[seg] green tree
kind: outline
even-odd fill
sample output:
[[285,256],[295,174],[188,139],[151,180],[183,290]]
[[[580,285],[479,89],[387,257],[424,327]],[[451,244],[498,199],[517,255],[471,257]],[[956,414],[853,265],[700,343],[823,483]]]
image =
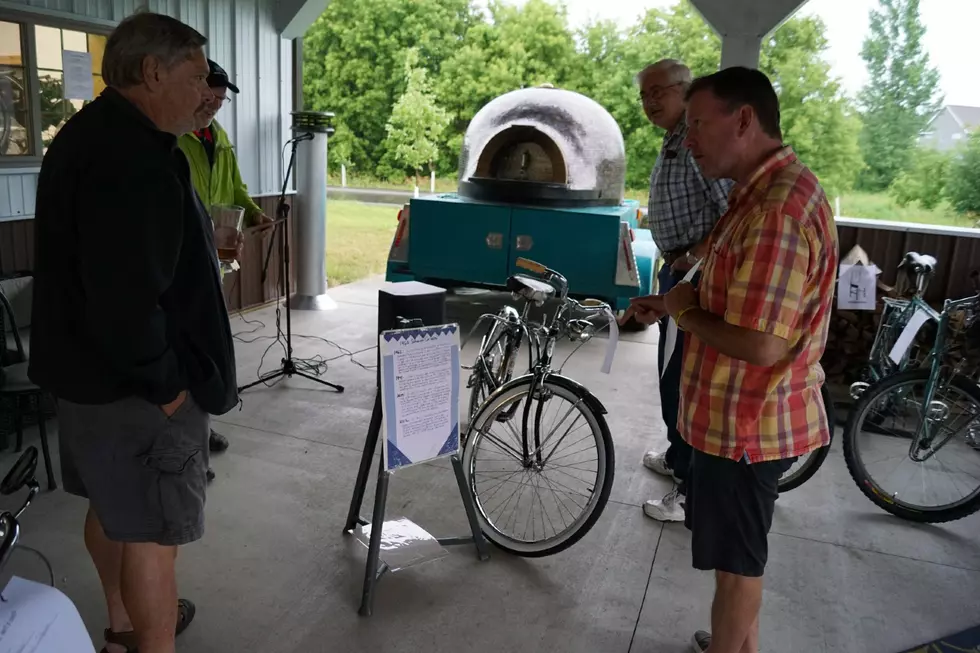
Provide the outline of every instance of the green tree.
[[623,133],[627,154],[627,187],[647,188],[651,170],[662,143],[663,132],[651,125],[642,111],[635,76],[647,65],[663,58],[676,58],[685,62],[697,77],[717,70],[720,60],[720,40],[688,1],[682,1],[668,9],[650,9],[637,24],[613,37],[614,26],[609,23],[592,23],[579,32],[580,54],[576,68],[579,72],[571,81],[570,87],[591,97],[604,106],[618,122]]
[[964,146],[958,149],[951,163],[946,188],[946,192],[953,207],[960,213],[975,216],[980,216],[980,167],[980,132],[974,131],[969,136]]
[[404,92],[395,104],[386,127],[387,136],[385,146],[395,164],[414,172],[416,187],[419,182],[419,174],[425,165],[433,166],[439,154],[439,145],[450,118],[448,113],[437,105],[431,91],[426,70],[418,66],[418,51],[410,48],[405,59],[405,71],[406,87]]
[[[627,186],[645,189],[664,134],[650,124],[641,109],[635,78],[636,73],[648,64],[667,57],[680,59],[690,67],[694,76],[709,74],[718,69],[721,54],[720,39],[686,0],[670,8],[649,10],[640,22],[615,39],[610,24],[597,23],[587,26],[579,35],[581,50],[578,76],[574,78],[575,88],[602,103],[618,122],[623,132],[627,151]],[[858,141],[860,123],[854,111],[842,94],[838,80],[832,77],[822,55],[828,46],[824,24],[817,18],[795,18],[788,21],[767,38],[762,47],[760,67],[773,80],[781,99],[783,132],[786,142],[793,146],[803,161],[812,167],[829,193],[839,192],[851,186],[862,165]]]
[[521,7],[499,0],[490,0],[487,21],[474,24],[469,30],[455,54],[442,65],[435,87],[438,101],[451,113],[453,138],[449,139],[448,150],[443,167],[455,170],[463,133],[469,122],[479,109],[495,97],[516,89],[548,83],[563,87],[575,68],[577,60],[574,38],[568,27],[567,16],[564,6],[543,0],[527,0]]
[[870,80],[858,96],[863,110],[864,127],[860,141],[868,163],[860,178],[860,185],[869,190],[879,191],[885,189],[905,167],[906,159],[914,147],[918,136],[935,114],[942,101],[938,94],[939,74],[929,63],[929,58],[922,45],[925,29],[919,17],[919,0],[879,0],[879,7],[870,11],[870,33],[864,42],[861,54],[867,66]]
[[336,112],[338,124],[343,123],[351,133],[351,162],[363,170],[373,170],[383,155],[382,145],[386,136],[385,126],[396,100],[404,90],[404,58],[407,48],[417,48],[421,66],[435,75],[445,60],[456,52],[474,17],[469,0],[332,0],[304,38],[304,104],[308,109]]
[[899,206],[906,206],[916,202],[925,209],[932,209],[939,205],[944,198],[951,160],[949,155],[933,148],[919,147],[911,153],[907,167],[899,174],[889,188],[889,193]]
[[815,16],[790,19],[764,41],[760,55],[760,69],[770,77],[778,91],[780,99],[781,123],[784,139],[814,172],[829,195],[838,194],[852,187],[863,165],[859,143],[860,119],[842,92],[839,81],[831,75],[830,67],[822,55],[828,48],[824,22]]
[[329,141],[328,164],[330,172],[338,172],[343,165],[349,170],[355,165],[354,158],[354,154],[355,148],[358,144],[356,138],[344,122],[338,121],[335,127],[335,132]]

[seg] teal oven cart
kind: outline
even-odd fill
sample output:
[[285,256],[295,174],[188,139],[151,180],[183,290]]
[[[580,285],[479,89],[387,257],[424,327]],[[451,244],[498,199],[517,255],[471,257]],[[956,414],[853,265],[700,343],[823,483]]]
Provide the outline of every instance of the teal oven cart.
[[648,230],[638,228],[639,202],[624,198],[625,154],[621,132],[615,120],[597,103],[578,93],[548,87],[523,89],[498,96],[479,111],[466,130],[460,160],[458,192],[414,198],[401,209],[389,254],[386,279],[390,281],[420,280],[446,287],[504,288],[508,277],[519,272],[515,262],[522,256],[559,271],[568,279],[570,295],[600,299],[621,310],[628,306],[630,298],[652,292],[657,251]]
[[529,258],[561,272],[568,280],[571,295],[600,299],[619,309],[625,309],[631,297],[652,293],[653,268],[657,253],[649,231],[637,226],[638,202],[629,199],[617,206],[555,208],[479,202],[452,193],[413,199],[400,211],[387,265],[387,281],[421,280],[445,287],[466,286],[470,287],[503,288],[508,277],[519,272],[516,262],[519,257]]

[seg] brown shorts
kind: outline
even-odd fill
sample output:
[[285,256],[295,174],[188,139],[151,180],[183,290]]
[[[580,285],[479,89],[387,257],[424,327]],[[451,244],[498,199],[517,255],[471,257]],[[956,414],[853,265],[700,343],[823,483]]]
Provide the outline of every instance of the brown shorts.
[[107,537],[117,542],[151,542],[166,546],[186,544],[201,538],[204,531],[206,472],[209,462],[209,417],[189,395],[174,415],[168,418],[160,407],[137,398],[129,398],[103,405],[82,405],[58,400],[59,434],[63,483],[66,492],[89,499]]

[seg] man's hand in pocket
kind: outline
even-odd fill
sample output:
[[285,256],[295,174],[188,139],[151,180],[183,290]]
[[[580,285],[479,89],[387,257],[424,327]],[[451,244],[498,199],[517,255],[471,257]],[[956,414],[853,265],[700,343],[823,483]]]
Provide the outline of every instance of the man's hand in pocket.
[[187,393],[185,389],[179,393],[175,400],[167,404],[161,406],[161,409],[167,417],[173,416],[187,398]]

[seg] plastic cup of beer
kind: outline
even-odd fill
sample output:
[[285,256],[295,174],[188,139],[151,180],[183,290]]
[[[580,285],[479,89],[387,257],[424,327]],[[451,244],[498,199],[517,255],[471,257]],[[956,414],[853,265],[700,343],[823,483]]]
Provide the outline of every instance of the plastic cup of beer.
[[223,262],[231,262],[237,258],[239,237],[242,232],[244,217],[244,208],[236,205],[212,205],[211,210],[211,216],[214,227],[214,238],[219,260]]

